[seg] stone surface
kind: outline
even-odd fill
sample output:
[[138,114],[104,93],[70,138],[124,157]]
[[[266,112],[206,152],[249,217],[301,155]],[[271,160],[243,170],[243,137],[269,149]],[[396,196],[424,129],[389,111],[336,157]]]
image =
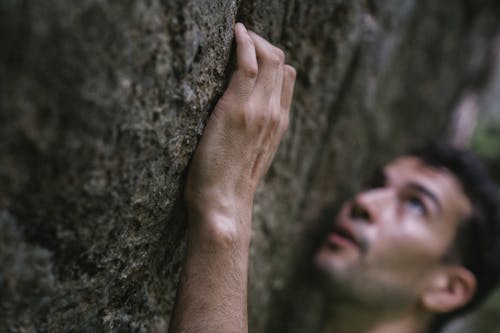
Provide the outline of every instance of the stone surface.
[[7,0],[0,2],[0,230],[0,332],[128,331],[143,332],[166,330],[173,305],[185,244],[185,215],[181,198],[183,178],[190,158],[212,107],[222,92],[232,66],[232,25],[237,18],[285,50],[298,75],[290,128],[256,199],[250,280],[250,332],[265,332],[274,328],[272,319],[288,300],[300,254],[310,245],[301,236],[319,224],[308,220],[316,210],[355,191],[369,168],[414,145],[443,135],[452,107],[468,88],[481,89],[491,61],[491,47],[500,11],[494,1],[364,1],[190,0],[113,1],[91,0],[76,2],[49,0],[42,2]]

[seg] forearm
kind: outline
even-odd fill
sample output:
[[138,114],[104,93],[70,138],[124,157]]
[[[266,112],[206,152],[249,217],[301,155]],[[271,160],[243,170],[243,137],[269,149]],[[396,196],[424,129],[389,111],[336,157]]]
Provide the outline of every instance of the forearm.
[[238,333],[247,331],[247,282],[252,206],[256,188],[270,164],[288,124],[289,112],[295,78],[295,69],[283,63],[284,53],[254,33],[247,32],[243,25],[237,23],[235,31],[237,67],[225,92],[218,102],[207,124],[190,166],[184,193],[188,210],[189,228],[187,252],[171,328],[171,333],[190,332],[233,332]]
[[[190,228],[188,238],[187,252],[178,293],[177,305],[171,327],[170,332],[247,332],[247,282],[249,254],[251,211],[245,213],[231,216],[227,214],[201,214],[190,212],[189,217]],[[249,230],[237,230],[241,228]]]

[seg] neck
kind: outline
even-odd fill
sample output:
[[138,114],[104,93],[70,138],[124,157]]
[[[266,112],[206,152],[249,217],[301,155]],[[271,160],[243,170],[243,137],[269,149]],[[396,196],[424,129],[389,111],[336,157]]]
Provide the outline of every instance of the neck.
[[361,306],[358,304],[353,304],[347,305],[343,304],[342,306],[332,306],[328,312],[328,319],[323,333],[399,333],[403,332],[408,333],[419,333],[424,332],[427,326],[428,320],[424,317],[410,311],[401,311],[386,309],[375,309]]

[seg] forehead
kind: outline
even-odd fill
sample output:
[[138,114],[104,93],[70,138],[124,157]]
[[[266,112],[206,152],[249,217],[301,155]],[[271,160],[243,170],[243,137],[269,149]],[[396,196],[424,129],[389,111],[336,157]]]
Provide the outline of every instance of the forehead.
[[384,168],[384,173],[388,179],[389,183],[402,186],[409,183],[414,183],[424,187],[433,193],[440,201],[443,206],[457,211],[463,214],[468,214],[471,210],[471,204],[465,193],[461,184],[457,177],[447,169],[431,166],[419,158],[414,156],[403,156],[387,164]]

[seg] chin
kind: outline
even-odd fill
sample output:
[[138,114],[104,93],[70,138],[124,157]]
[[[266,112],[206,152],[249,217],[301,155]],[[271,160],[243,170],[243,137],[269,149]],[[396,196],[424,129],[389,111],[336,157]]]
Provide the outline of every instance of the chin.
[[333,250],[327,246],[324,246],[319,249],[315,255],[313,262],[316,269],[321,277],[327,284],[343,288],[347,287],[354,283],[354,281],[359,281],[363,275],[359,268],[358,257],[354,255],[349,251]]
[[353,279],[352,273],[353,273],[345,259],[327,248],[321,248],[315,255],[313,259],[313,265],[316,270],[316,278],[314,282],[317,287],[321,288],[322,292],[329,299],[349,299],[348,295],[352,294],[351,287]]
[[313,261],[315,268],[319,271],[320,275],[325,276],[332,278],[337,275],[348,266],[346,260],[339,255],[338,253],[332,252],[332,250],[328,248],[322,247],[317,252],[314,257]]

